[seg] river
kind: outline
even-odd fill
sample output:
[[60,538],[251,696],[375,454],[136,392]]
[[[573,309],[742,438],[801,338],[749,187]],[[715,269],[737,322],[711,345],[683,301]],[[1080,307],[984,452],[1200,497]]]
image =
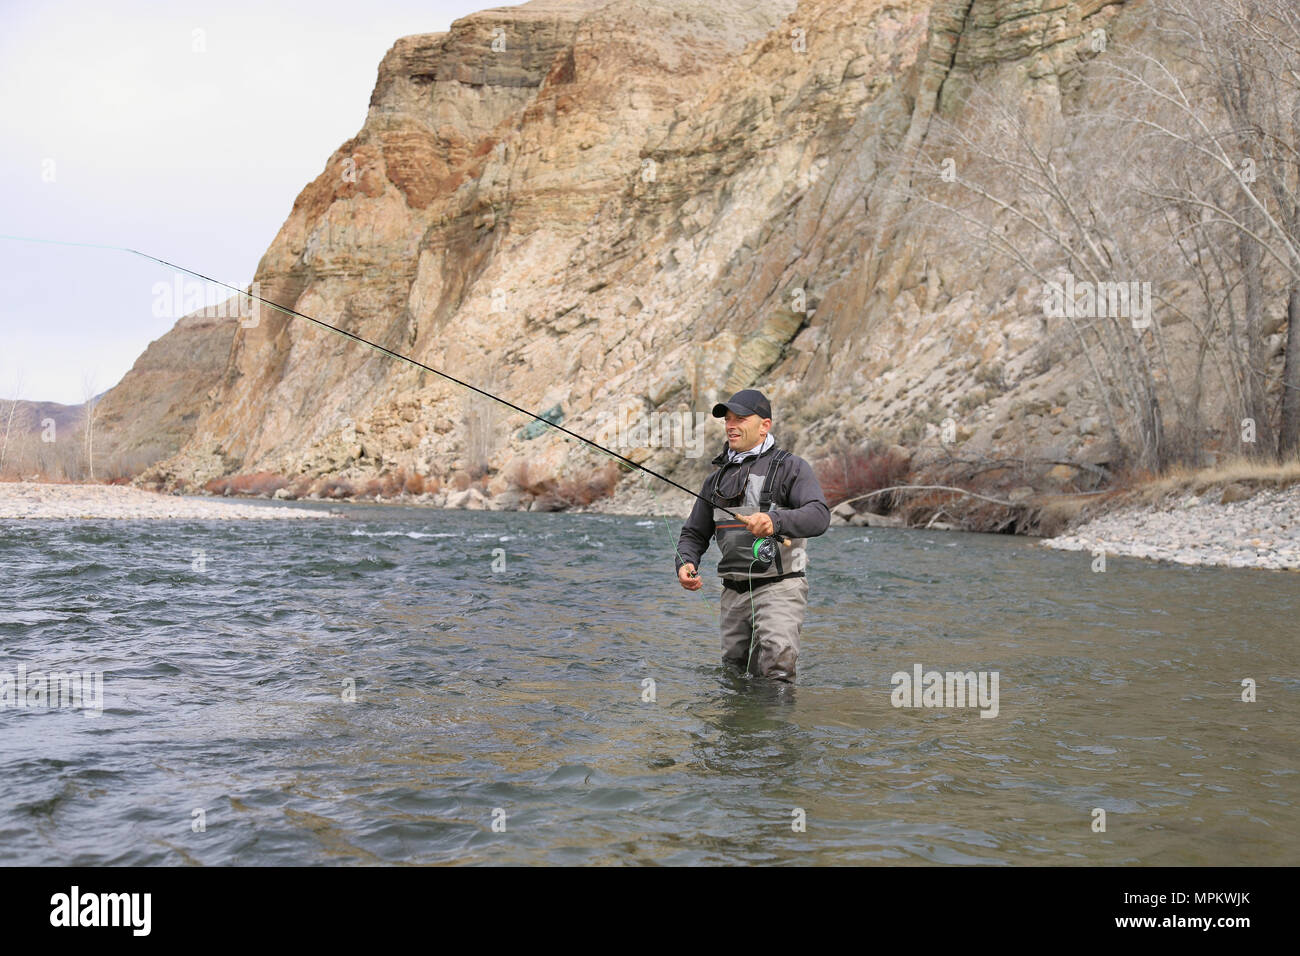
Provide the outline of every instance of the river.
[[[454,512],[356,505],[332,522],[0,522],[0,671],[102,673],[102,710],[12,702],[0,709],[0,862],[139,865],[296,864],[1295,864],[1300,840],[1298,747],[1300,576],[1273,572],[1174,567],[1116,558],[1094,573],[1091,554],[1050,552],[1023,538],[910,530],[835,528],[809,545],[811,590],[797,687],[782,689],[724,673],[718,656],[716,580],[707,557],[702,593],[679,589],[664,521],[597,515]],[[997,708],[894,707],[891,677],[915,669],[997,675]],[[1242,701],[1245,680],[1255,681],[1257,700]]]

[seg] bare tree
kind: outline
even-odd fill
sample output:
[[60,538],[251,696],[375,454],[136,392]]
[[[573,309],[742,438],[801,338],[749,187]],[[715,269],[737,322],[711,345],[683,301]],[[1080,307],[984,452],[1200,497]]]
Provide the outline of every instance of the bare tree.
[[[1290,455],[1300,446],[1300,62],[1300,12],[1290,0],[1153,0],[1139,48],[1112,47],[1083,68],[1086,96],[1070,106],[1025,93],[1018,83],[1000,94],[995,77],[974,83],[960,109],[933,119],[917,157],[910,197],[932,227],[951,239],[954,224],[978,247],[1010,261],[1046,285],[1058,269],[1085,280],[1093,290],[1147,277],[1167,323],[1154,316],[1147,329],[1110,313],[1065,314],[1063,330],[1086,362],[1102,399],[1113,439],[1130,447],[1137,462],[1152,470],[1200,456],[1207,402],[1233,433],[1242,417],[1253,419],[1260,453]],[[1287,339],[1282,373],[1274,372],[1276,297],[1280,289],[1286,300]]]
[[[1171,378],[1158,324],[1149,328],[1132,321],[1129,284],[1155,271],[1150,250],[1135,240],[1143,234],[1133,224],[1143,216],[1119,187],[1139,145],[1134,134],[1109,117],[1072,118],[1032,111],[1018,97],[1011,103],[991,85],[975,84],[958,119],[935,118],[917,164],[921,173],[915,195],[930,212],[930,228],[951,233],[955,223],[976,246],[1010,261],[1047,286],[1066,272],[1093,289],[1092,307],[1077,311],[1071,306],[1054,318],[1085,360],[1101,397],[1114,443],[1133,448],[1138,462],[1156,469],[1167,459],[1164,417],[1156,378]],[[1124,308],[1097,308],[1102,302],[1120,304],[1111,293],[1122,285]],[[1088,144],[1083,150],[1071,146],[1077,140]]]
[[97,399],[95,387],[95,381],[93,373],[84,373],[83,378],[83,391],[84,449],[88,477],[91,482],[95,482],[94,459],[94,426],[97,407]]
[[[1168,65],[1149,56],[1119,70],[1141,101],[1155,108],[1140,120],[1171,151],[1166,167],[1180,161],[1196,171],[1172,188],[1155,186],[1151,194],[1204,211],[1197,231],[1222,250],[1224,225],[1236,240],[1236,268],[1228,268],[1222,258],[1215,263],[1219,290],[1203,289],[1203,295],[1234,291],[1221,302],[1228,320],[1226,332],[1241,412],[1256,423],[1259,452],[1290,458],[1300,445],[1300,233],[1300,12],[1291,0],[1219,0],[1208,4],[1186,0],[1155,0],[1154,34],[1168,54]],[[1270,329],[1263,315],[1270,293],[1269,273],[1279,273],[1287,333],[1284,362],[1280,377],[1271,371]],[[1275,437],[1272,393],[1277,385],[1277,428]]]
[[463,424],[465,440],[465,455],[466,469],[476,479],[486,473],[491,456],[497,447],[498,406],[495,402],[474,394],[466,394],[463,399]]
[[8,401],[8,407],[5,419],[5,426],[3,442],[0,446],[0,475],[3,475],[6,462],[13,422],[17,406],[22,390],[22,371],[18,369],[15,373],[15,380],[11,398]]

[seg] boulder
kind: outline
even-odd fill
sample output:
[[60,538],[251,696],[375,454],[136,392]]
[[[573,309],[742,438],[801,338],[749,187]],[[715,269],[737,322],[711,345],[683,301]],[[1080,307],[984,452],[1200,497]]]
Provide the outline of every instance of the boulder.
[[852,520],[856,513],[856,511],[852,504],[848,503],[840,503],[830,510],[833,518],[837,517],[846,522]]
[[516,489],[509,489],[491,497],[487,503],[487,509],[495,511],[512,510],[520,510],[523,503],[524,495]]

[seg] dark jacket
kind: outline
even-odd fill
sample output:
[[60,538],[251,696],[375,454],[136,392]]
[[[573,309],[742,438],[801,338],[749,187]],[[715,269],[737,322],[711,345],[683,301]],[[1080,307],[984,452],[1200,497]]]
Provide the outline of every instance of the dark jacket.
[[[811,466],[804,459],[790,455],[780,468],[776,487],[772,488],[772,505],[768,510],[774,526],[774,536],[792,539],[801,547],[803,539],[823,534],[829,525],[830,515],[822,490]],[[775,443],[758,457],[731,464],[727,462],[727,447],[711,463],[718,467],[704,482],[700,494],[713,503],[747,515],[758,510],[754,505],[772,460],[779,449]],[[719,548],[724,551],[723,533],[716,522],[720,514],[725,522],[727,517],[697,498],[695,504],[682,529],[677,548],[676,567],[688,562],[697,566],[711,539],[717,536]],[[747,471],[749,476],[748,493],[728,500],[717,496],[714,490],[728,487],[728,480],[741,477],[732,473]],[[779,566],[767,572],[775,574],[789,569]],[[737,573],[723,571],[723,577],[739,577]]]

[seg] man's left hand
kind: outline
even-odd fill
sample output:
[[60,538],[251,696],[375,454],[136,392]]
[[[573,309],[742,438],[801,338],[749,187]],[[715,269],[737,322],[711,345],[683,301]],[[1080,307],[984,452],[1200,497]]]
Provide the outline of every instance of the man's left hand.
[[771,536],[774,532],[774,526],[769,514],[764,512],[760,512],[751,515],[737,514],[738,518],[744,522],[750,534],[758,538]]

